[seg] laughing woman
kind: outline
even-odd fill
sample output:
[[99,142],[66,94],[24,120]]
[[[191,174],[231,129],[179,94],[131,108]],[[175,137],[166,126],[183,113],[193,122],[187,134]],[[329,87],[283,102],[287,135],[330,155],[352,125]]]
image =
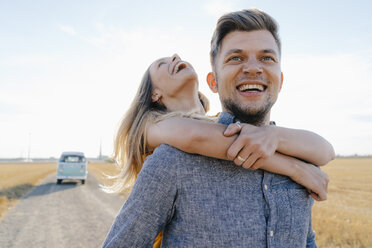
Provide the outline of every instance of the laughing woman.
[[[258,127],[242,123],[237,123],[227,126],[216,123],[216,118],[207,117],[208,101],[198,90],[198,77],[190,63],[181,60],[177,54],[170,57],[161,58],[152,63],[145,73],[137,93],[129,109],[122,120],[115,140],[114,157],[120,168],[120,173],[114,185],[105,188],[111,192],[118,192],[131,187],[134,183],[147,155],[160,144],[168,144],[186,152],[232,161],[238,166],[251,169],[261,169],[287,176],[307,188],[312,196],[317,200],[325,200],[328,180],[327,175],[317,168],[333,159],[334,153],[332,146],[324,139],[317,134],[307,131],[283,128],[272,125]],[[159,236],[153,247],[160,246]]]

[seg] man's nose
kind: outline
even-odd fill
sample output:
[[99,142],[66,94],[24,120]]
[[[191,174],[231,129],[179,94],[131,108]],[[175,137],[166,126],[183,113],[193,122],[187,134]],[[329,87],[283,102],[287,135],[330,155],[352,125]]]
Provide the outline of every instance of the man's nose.
[[172,58],[172,62],[174,62],[176,60],[181,60],[180,56],[178,54],[174,54],[171,58]]
[[251,75],[261,74],[263,72],[262,67],[259,62],[255,59],[250,59],[244,64],[243,71],[245,73]]

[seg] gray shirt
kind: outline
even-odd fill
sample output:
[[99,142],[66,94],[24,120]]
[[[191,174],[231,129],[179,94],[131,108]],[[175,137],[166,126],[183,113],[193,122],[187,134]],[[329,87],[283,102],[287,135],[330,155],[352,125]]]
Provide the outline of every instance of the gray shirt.
[[[114,222],[102,247],[152,247],[155,237],[160,231],[164,230],[162,247],[295,247],[316,247],[311,222],[311,210],[313,201],[304,188],[287,177],[259,170],[253,171],[244,169],[229,161],[220,160],[202,156],[189,154],[167,145],[161,145],[146,160],[130,195]],[[221,113],[219,123],[229,124],[234,120],[232,115],[225,113]]]

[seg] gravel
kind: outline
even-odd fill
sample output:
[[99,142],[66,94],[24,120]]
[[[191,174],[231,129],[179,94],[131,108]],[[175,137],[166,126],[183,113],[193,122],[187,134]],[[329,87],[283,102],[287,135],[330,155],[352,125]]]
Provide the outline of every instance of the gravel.
[[36,187],[28,194],[24,197],[10,210],[5,215],[0,221],[0,247],[35,247],[39,248],[46,247],[60,248],[69,247],[100,247],[106,236],[115,217],[124,202],[118,195],[106,194],[99,189],[98,182],[93,176],[89,175],[84,186],[78,181],[65,181],[59,185],[56,184],[55,174],[46,178],[42,184]]

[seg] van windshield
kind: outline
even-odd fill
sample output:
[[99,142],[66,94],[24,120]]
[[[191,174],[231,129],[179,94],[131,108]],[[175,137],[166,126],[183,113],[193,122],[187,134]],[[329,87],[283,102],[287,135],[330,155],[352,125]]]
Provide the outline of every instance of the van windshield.
[[85,162],[85,157],[80,156],[68,155],[69,156],[65,156],[61,157],[60,162],[67,162],[72,163]]

